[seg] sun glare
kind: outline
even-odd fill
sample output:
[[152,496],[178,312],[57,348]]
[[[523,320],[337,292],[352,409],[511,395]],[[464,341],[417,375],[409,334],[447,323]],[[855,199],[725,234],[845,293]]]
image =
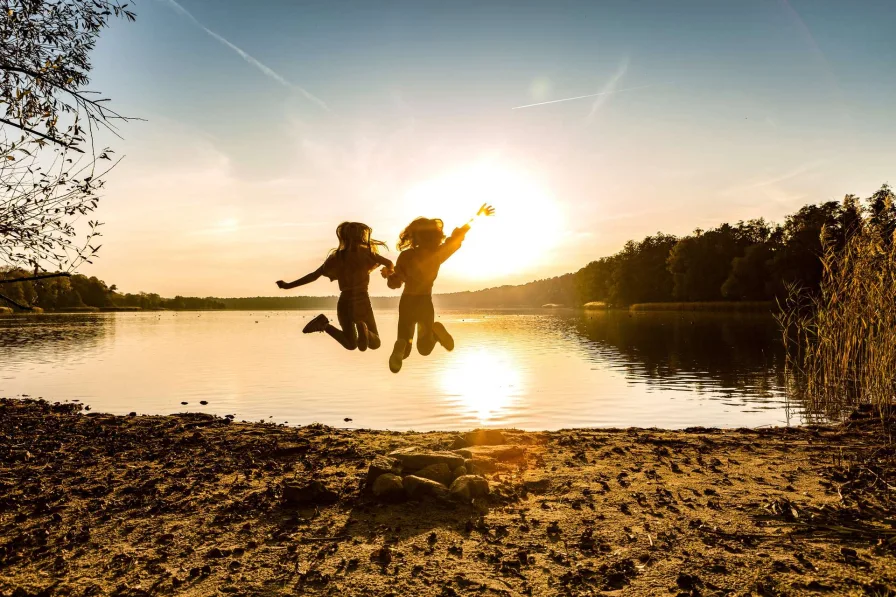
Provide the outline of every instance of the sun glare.
[[508,353],[493,349],[478,349],[457,354],[443,371],[440,378],[440,385],[447,396],[457,399],[465,415],[471,415],[478,418],[480,424],[486,424],[499,418],[504,410],[511,406],[524,391],[522,376],[517,365]]
[[550,252],[561,240],[563,219],[559,205],[534,179],[521,170],[503,164],[483,163],[425,182],[412,189],[407,196],[409,211],[415,215],[444,219],[447,234],[470,219],[482,203],[492,203],[497,211],[495,217],[477,217],[462,249],[446,264],[442,271],[470,279],[483,279],[530,272],[548,261]]

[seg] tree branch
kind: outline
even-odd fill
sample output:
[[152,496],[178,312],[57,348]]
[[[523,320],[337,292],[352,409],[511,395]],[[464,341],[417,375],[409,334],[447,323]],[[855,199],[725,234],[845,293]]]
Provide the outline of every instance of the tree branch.
[[0,284],[7,284],[12,283],[33,281],[61,277],[71,277],[72,274],[67,272],[60,272],[58,273],[46,274],[27,277],[11,279],[0,279]]
[[35,310],[32,307],[21,304],[10,298],[0,293],[0,299],[5,301],[19,309],[24,310],[31,311]]
[[74,146],[53,137],[8,120],[6,119],[0,118],[0,122],[14,127],[39,137],[80,153],[84,153],[84,151]]

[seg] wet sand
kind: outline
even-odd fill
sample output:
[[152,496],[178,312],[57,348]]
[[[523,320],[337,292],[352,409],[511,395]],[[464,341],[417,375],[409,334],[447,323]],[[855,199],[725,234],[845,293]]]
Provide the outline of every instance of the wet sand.
[[[864,419],[840,426],[741,430],[575,430],[541,433],[504,431],[506,444],[519,447],[488,476],[491,494],[470,504],[439,500],[381,503],[364,488],[368,465],[375,456],[406,446],[448,450],[458,436],[450,433],[408,433],[243,423],[201,414],[125,417],[81,412],[78,406],[0,399],[0,595],[300,594],[365,595],[896,595],[896,470],[893,450],[879,421]],[[284,484],[300,484],[321,481],[327,498],[300,503],[284,501]]]

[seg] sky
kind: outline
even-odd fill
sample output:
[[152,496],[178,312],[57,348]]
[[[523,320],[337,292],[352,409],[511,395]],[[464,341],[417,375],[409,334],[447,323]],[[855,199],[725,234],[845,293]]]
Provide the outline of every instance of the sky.
[[[466,222],[484,200],[496,206],[496,217],[475,222],[464,248],[444,265],[435,291],[447,292],[518,283],[567,273],[656,231],[682,235],[723,222],[762,217],[776,222],[805,204],[870,192],[894,179],[896,118],[896,12],[890,0],[843,2],[838,0],[499,2],[367,2],[275,0],[138,0],[136,23],[117,22],[102,34],[94,53],[91,88],[101,92],[121,114],[142,118],[122,126],[122,139],[101,139],[125,159],[109,176],[98,216],[105,224],[101,258],[80,270],[128,292],[213,296],[282,295],[273,282],[298,278],[316,268],[336,242],[335,227],[343,220],[365,221],[393,250],[399,231],[416,216],[441,217],[449,230]],[[291,294],[331,295],[338,289],[324,278]],[[371,294],[393,294],[377,276],[372,277]]]

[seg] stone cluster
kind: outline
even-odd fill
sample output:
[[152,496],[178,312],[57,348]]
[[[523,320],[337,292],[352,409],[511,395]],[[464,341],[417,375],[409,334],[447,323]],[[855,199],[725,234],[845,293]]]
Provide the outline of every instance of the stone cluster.
[[384,501],[420,500],[425,498],[450,499],[467,503],[475,499],[489,495],[489,483],[484,475],[495,472],[498,462],[524,458],[525,451],[517,446],[505,446],[502,432],[490,430],[478,430],[456,437],[451,450],[442,451],[413,446],[397,449],[387,455],[378,456],[370,463],[365,485],[376,497]]

